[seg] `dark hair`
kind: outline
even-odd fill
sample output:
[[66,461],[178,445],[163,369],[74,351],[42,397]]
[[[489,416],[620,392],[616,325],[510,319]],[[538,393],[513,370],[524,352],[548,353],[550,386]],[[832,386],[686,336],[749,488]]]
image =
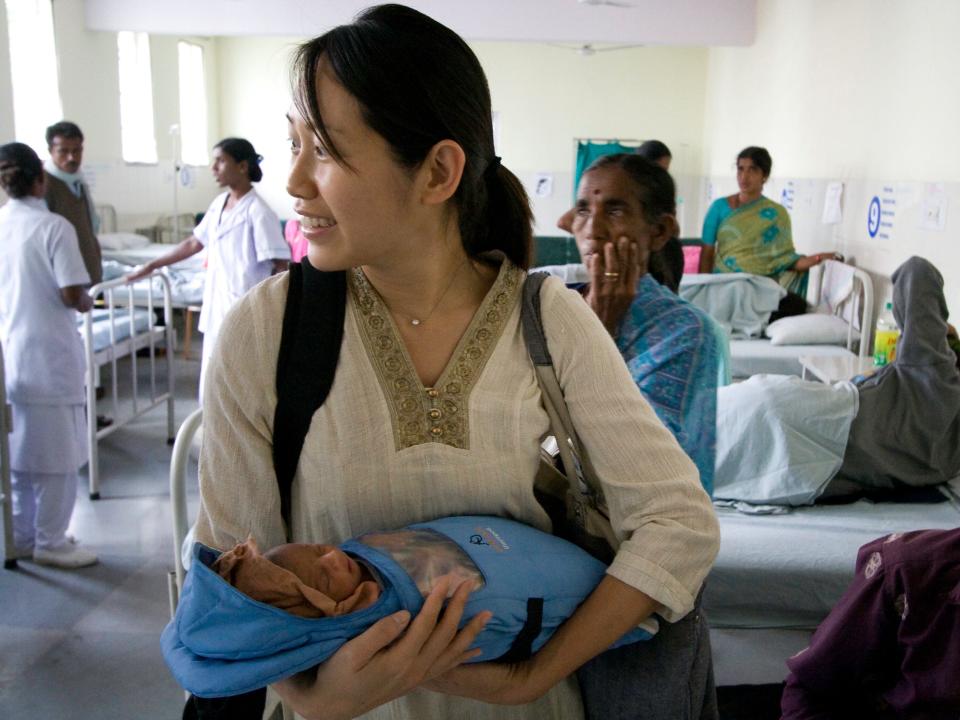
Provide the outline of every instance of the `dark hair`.
[[45,136],[48,148],[52,147],[54,138],[59,137],[66,139],[79,139],[82,143],[84,136],[78,125],[70,121],[64,120],[53,124],[46,129]]
[[769,153],[765,148],[756,146],[749,146],[741,151],[737,156],[737,160],[746,159],[750,159],[761,171],[765,177],[769,177],[772,169],[772,159]]
[[[676,191],[674,181],[668,172],[656,163],[638,154],[628,154],[622,153],[603,156],[594,161],[587,169],[584,174],[600,169],[613,167],[623,170],[634,184],[646,220],[650,223],[659,223],[664,214],[676,215]],[[673,243],[672,238],[662,250],[651,253],[649,261],[649,272],[657,282],[677,293],[683,266],[683,255],[678,242]]]
[[500,164],[494,153],[491,104],[488,84],[478,59],[463,39],[445,26],[408,7],[390,4],[369,8],[358,15],[353,23],[338,27],[298,47],[293,64],[294,103],[327,153],[342,166],[349,168],[327,132],[315,93],[320,59],[328,63],[340,84],[359,102],[365,124],[386,140],[397,162],[410,170],[419,166],[436,143],[449,139],[460,145],[467,159],[454,199],[464,251],[473,258],[488,250],[500,250],[517,266],[528,268],[532,238],[532,215],[527,195],[516,176]]
[[651,162],[655,163],[666,157],[672,158],[671,152],[666,144],[658,140],[649,140],[642,143],[636,150],[636,154]]
[[263,157],[257,153],[252,144],[247,139],[230,137],[222,140],[215,145],[214,149],[220,149],[238,163],[246,161],[248,177],[251,182],[259,182],[262,178],[263,174],[260,167]]
[[663,214],[676,214],[676,191],[674,181],[668,172],[658,165],[636,154],[619,153],[602,156],[593,162],[586,170],[584,174],[600,169],[614,167],[621,169],[628,175],[635,185],[646,220],[651,223],[658,223]]
[[30,195],[38,178],[43,178],[43,165],[35,151],[26,144],[15,142],[0,146],[0,187],[12,198],[21,198]]

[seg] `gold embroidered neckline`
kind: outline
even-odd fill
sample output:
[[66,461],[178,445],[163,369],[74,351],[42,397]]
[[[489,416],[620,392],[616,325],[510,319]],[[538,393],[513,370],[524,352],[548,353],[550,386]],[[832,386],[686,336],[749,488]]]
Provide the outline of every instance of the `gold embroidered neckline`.
[[523,272],[504,258],[498,275],[457,345],[434,387],[425,387],[418,376],[397,328],[382,299],[358,267],[347,275],[358,321],[360,334],[390,410],[396,450],[436,441],[460,449],[468,449],[469,433],[467,408],[470,394],[503,330],[505,323],[516,303],[517,294],[522,286]]

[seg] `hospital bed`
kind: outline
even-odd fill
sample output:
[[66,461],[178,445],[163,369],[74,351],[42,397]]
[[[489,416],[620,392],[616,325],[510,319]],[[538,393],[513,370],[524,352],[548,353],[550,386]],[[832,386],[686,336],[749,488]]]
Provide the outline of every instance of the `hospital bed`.
[[[168,588],[171,617],[175,614],[186,573],[182,557],[182,547],[190,529],[188,517],[186,490],[190,465],[189,460],[195,438],[202,425],[202,408],[194,411],[185,419],[177,432],[172,454],[170,470],[170,495],[172,507],[174,571],[168,573]],[[269,688],[263,719],[268,720],[294,720],[294,713],[290,709],[283,706],[279,697]]]
[[[799,341],[777,344],[755,332],[747,333],[730,314],[726,306],[718,306],[708,284],[721,280],[738,281],[738,291],[743,295],[756,292],[747,280],[753,277],[745,274],[713,275],[685,275],[681,282],[680,295],[694,303],[731,330],[731,368],[734,379],[763,373],[774,374],[803,375],[799,357],[818,357],[869,358],[871,349],[870,334],[873,325],[874,293],[872,280],[866,272],[845,263],[829,260],[810,270],[807,299],[813,311],[802,317],[806,327],[798,334],[809,336]],[[748,305],[750,298],[739,298],[742,305]],[[838,334],[838,324],[843,328]]]
[[818,505],[796,509],[781,515],[747,515],[727,507],[716,507],[721,529],[721,550],[706,583],[704,606],[710,626],[717,685],[780,683],[787,676],[786,660],[806,646],[812,633],[837,602],[853,578],[858,547],[890,533],[932,528],[954,528],[960,526],[960,478],[940,488],[946,502],[909,504],[861,500],[846,505]]
[[6,400],[5,387],[5,369],[2,346],[0,344],[0,512],[0,523],[2,523],[4,562],[4,569],[13,569],[17,567],[16,552],[13,532],[12,517],[12,492],[8,433],[12,430],[12,416],[11,409]]
[[[82,333],[86,358],[86,382],[89,462],[88,469],[90,499],[99,499],[100,472],[98,450],[98,441],[126,426],[155,407],[166,406],[168,442],[172,443],[174,434],[174,386],[172,300],[169,280],[161,273],[153,273],[140,281],[128,285],[123,277],[105,281],[91,288],[90,295],[99,306],[82,315]],[[110,426],[98,429],[96,390],[100,385],[100,369],[104,366],[110,366],[110,406],[113,422]],[[129,356],[131,392],[129,401],[120,402],[118,360]],[[165,372],[158,378],[158,365],[165,365]],[[140,376],[141,367],[147,371],[145,383]],[[163,325],[157,323],[157,312],[162,312]]]

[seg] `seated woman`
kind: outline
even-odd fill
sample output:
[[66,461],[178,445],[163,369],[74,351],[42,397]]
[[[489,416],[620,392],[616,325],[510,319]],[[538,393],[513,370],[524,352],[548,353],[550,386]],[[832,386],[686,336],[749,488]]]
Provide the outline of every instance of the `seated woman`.
[[714,201],[706,214],[702,234],[703,248],[700,259],[700,272],[744,272],[773,278],[789,292],[771,319],[806,312],[807,271],[824,260],[838,257],[835,253],[827,252],[806,256],[797,253],[793,244],[790,218],[787,209],[762,195],[763,186],[769,177],[772,167],[772,158],[766,148],[751,146],[741,151],[737,158],[737,181],[740,192]]
[[[177,679],[188,691],[203,697],[221,697],[248,692],[321,663],[342,646],[381,619],[404,608],[416,616],[428,595],[443,581],[449,598],[465,583],[471,592],[462,625],[475,615],[486,624],[472,645],[469,662],[522,660],[539,650],[603,579],[606,566],[572,543],[522,524],[497,517],[463,516],[412,525],[400,530],[365,534],[338,546],[298,543],[282,544],[261,555],[253,538],[222,554],[198,543],[177,613],[162,635],[163,655]],[[647,621],[621,638],[614,647],[650,638],[657,629],[657,621]]]
[[586,265],[569,268],[566,281],[579,290],[612,335],[640,391],[698,468],[702,485],[709,494],[713,488],[717,388],[729,382],[727,333],[703,311],[671,292],[655,273],[670,263],[656,261],[666,242],[676,235],[675,186],[667,170],[637,155],[617,154],[600,157],[585,171],[579,183],[576,207],[562,217],[557,225],[574,233],[579,252]]
[[868,377],[831,386],[783,376],[759,376],[720,391],[718,406],[718,433],[715,497],[757,503],[806,504],[823,495],[833,496],[940,484],[960,475],[960,369],[948,340],[950,329],[941,273],[927,260],[912,256],[893,273],[893,313],[902,331],[895,361]]

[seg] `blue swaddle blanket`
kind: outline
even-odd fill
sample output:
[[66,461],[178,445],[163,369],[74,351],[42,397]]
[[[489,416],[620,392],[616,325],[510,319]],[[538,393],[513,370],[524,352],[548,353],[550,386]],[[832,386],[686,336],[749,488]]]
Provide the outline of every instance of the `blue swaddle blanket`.
[[[222,697],[252,691],[323,662],[348,641],[384,617],[404,608],[416,616],[433,582],[447,574],[476,579],[483,585],[472,593],[464,611],[461,627],[480,611],[489,610],[494,614],[472,646],[483,651],[472,663],[504,658],[521,659],[539,650],[604,577],[606,566],[572,543],[511,520],[484,516],[461,516],[412,525],[402,530],[370,533],[341,544],[340,549],[369,568],[382,589],[374,605],[345,615],[317,618],[298,617],[276,607],[253,600],[220,577],[211,567],[221,553],[198,543],[194,546],[192,562],[175,616],[161,635],[161,649],[172,674],[185,689],[200,697]],[[623,636],[613,647],[648,639],[658,630],[655,619]]]

